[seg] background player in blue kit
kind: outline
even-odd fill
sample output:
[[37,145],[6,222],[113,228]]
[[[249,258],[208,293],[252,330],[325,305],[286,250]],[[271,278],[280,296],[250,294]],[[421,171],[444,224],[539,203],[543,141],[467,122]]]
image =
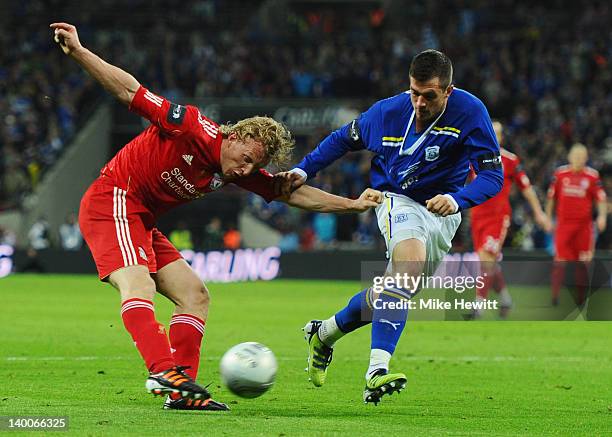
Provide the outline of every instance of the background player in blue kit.
[[[380,231],[385,239],[389,261],[387,274],[430,275],[451,246],[451,241],[461,221],[460,211],[482,203],[499,192],[503,184],[500,150],[489,115],[483,103],[473,95],[452,85],[453,65],[447,55],[435,50],[427,50],[414,57],[410,69],[410,90],[377,102],[355,120],[329,135],[286,176],[286,188],[294,189],[349,151],[368,150],[374,153],[370,175],[372,187],[385,192],[385,202],[376,209]],[[372,322],[370,365],[366,373],[364,401],[377,403],[383,395],[401,390],[407,384],[404,373],[389,373],[389,362],[406,322],[407,309],[388,309],[403,300],[407,300],[419,290],[394,285],[377,294],[371,287],[356,294],[343,309],[327,320],[312,320],[304,328],[309,345],[309,376],[315,386],[323,386],[335,342],[346,334]],[[472,182],[464,186],[471,164],[477,175]]]

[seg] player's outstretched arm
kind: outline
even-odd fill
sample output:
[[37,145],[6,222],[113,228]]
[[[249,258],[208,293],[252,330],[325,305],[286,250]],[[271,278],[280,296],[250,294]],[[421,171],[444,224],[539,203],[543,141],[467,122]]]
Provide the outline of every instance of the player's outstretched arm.
[[308,185],[304,185],[291,193],[289,197],[278,198],[277,200],[283,201],[292,206],[311,211],[327,213],[360,213],[377,206],[383,201],[383,196],[381,192],[370,188],[365,190],[358,199],[350,199],[328,193],[324,191]]
[[54,41],[59,44],[65,54],[69,55],[77,62],[95,79],[111,94],[124,104],[129,106],[140,86],[139,82],[131,75],[123,70],[108,63],[81,45],[78,35],[77,30],[75,26],[67,23],[53,23],[49,26],[54,30]]

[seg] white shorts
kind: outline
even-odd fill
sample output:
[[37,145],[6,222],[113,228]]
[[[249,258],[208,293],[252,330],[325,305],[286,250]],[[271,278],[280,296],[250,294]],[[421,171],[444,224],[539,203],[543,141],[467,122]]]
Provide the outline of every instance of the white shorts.
[[422,242],[426,248],[426,274],[432,274],[451,247],[453,238],[461,222],[461,214],[457,213],[444,217],[431,213],[422,205],[408,197],[394,193],[384,192],[384,202],[376,208],[379,229],[386,243],[387,251],[387,257],[391,263],[394,247],[401,241],[414,238]]

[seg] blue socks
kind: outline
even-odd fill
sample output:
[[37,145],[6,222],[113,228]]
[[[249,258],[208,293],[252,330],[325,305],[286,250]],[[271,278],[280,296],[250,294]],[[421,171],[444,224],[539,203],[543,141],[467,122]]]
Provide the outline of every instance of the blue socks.
[[393,290],[386,290],[379,294],[374,296],[371,303],[373,307],[372,322],[371,349],[380,349],[386,351],[390,354],[394,353],[395,349],[406,323],[408,312],[408,300],[409,294],[404,295],[401,290],[395,289]]
[[366,295],[369,291],[369,288],[354,295],[349,301],[346,307],[339,311],[335,316],[335,320],[339,329],[346,334],[370,323],[372,319],[372,311],[368,306],[366,302]]

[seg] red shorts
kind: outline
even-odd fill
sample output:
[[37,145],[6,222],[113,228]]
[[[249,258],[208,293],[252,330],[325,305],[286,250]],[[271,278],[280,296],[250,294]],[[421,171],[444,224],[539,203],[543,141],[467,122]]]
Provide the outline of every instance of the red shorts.
[[82,234],[89,247],[95,261],[100,279],[105,280],[112,273],[121,268],[134,265],[147,266],[150,273],[156,273],[160,268],[182,257],[178,251],[158,229],[154,227],[155,217],[139,200],[133,193],[115,186],[109,181],[99,178],[89,188],[81,201],[79,213],[79,223]]
[[558,223],[555,232],[555,259],[563,261],[588,261],[592,259],[593,253],[594,238],[593,233],[593,223],[589,220],[588,222],[568,223]]
[[474,249],[477,251],[483,250],[492,254],[497,254],[501,252],[510,222],[510,217],[506,215],[504,216],[494,216],[483,218],[479,218],[472,221],[471,226]]

